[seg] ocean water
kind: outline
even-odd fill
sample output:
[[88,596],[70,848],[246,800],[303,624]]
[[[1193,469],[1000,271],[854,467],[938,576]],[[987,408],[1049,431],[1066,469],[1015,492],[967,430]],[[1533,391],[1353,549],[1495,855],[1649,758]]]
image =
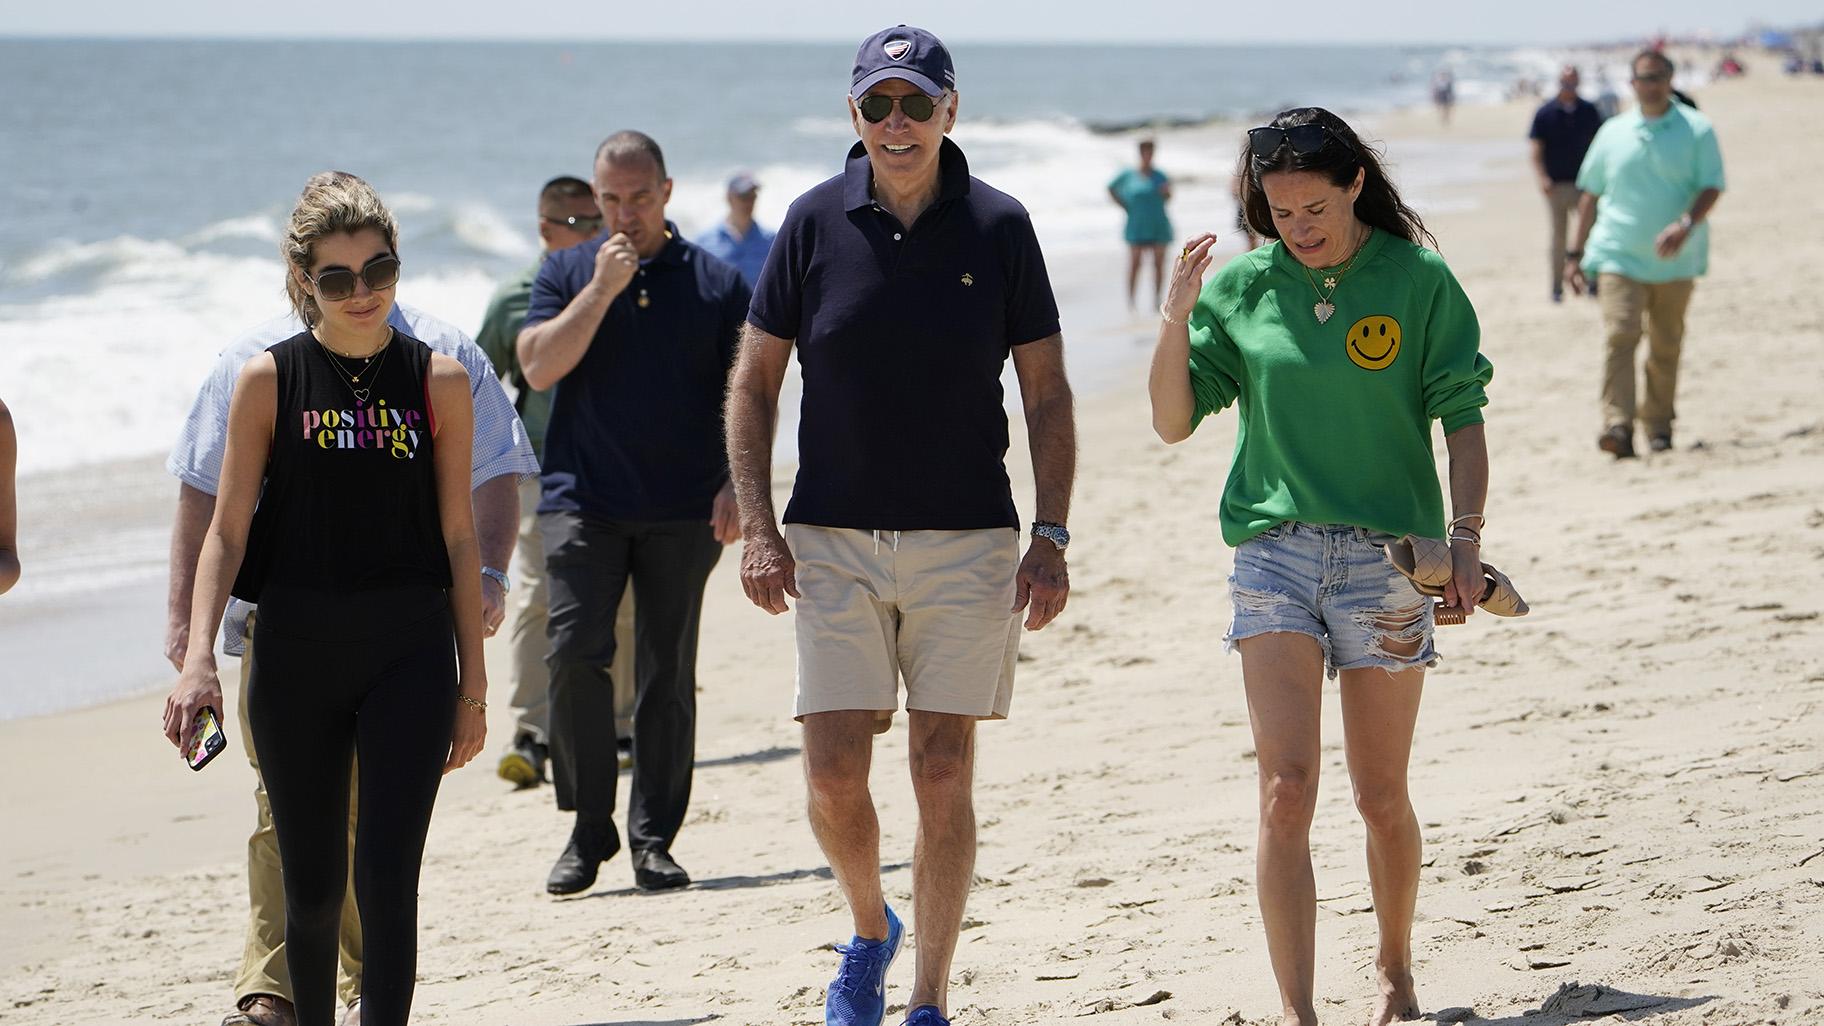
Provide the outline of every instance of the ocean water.
[[[837,171],[854,137],[843,105],[853,49],[842,45],[775,45],[0,41],[0,390],[18,423],[31,545],[26,576],[0,609],[0,718],[47,712],[135,692],[169,677],[158,655],[170,482],[135,461],[167,452],[198,384],[227,340],[284,309],[278,231],[305,177],[324,168],[348,169],[372,181],[402,222],[402,299],[474,332],[494,284],[536,258],[533,202],[539,185],[556,174],[586,175],[596,142],[614,129],[639,128],[659,139],[676,183],[669,215],[691,236],[723,215],[723,182],[734,169],[751,168],[763,182],[758,218],[776,225],[793,196]],[[977,173],[1028,206],[1066,307],[1072,374],[1080,392],[1093,390],[1097,375],[1145,358],[1119,305],[1120,215],[1103,192],[1143,130],[1159,138],[1159,165],[1175,178],[1174,216],[1182,233],[1205,227],[1230,233],[1229,174],[1245,123],[1308,102],[1355,114],[1425,103],[1431,72],[1451,66],[1462,102],[1498,99],[1518,76],[1548,76],[1561,56],[1541,51],[1374,47],[963,47],[955,50],[962,107],[955,136]],[[1431,144],[1389,154],[1408,198],[1427,210],[1495,153]],[[781,456],[791,456],[793,400],[782,404]]]
[[[852,51],[843,45],[743,45],[0,41],[0,309],[0,389],[20,422],[22,474],[167,449],[188,400],[224,341],[283,308],[277,233],[304,178],[321,168],[351,169],[374,184],[402,221],[403,299],[473,331],[494,283],[535,258],[532,200],[541,183],[560,172],[586,176],[593,146],[612,129],[638,127],[660,140],[676,183],[671,214],[688,236],[707,228],[722,214],[722,181],[737,168],[753,168],[763,182],[759,218],[775,224],[794,195],[836,171],[853,138],[843,101]],[[1448,51],[1437,48],[1001,47],[959,48],[960,119],[956,135],[977,173],[1026,202],[1049,254],[1112,248],[1120,222],[1102,187],[1132,156],[1131,127],[1245,119],[1303,102],[1359,111],[1422,102],[1432,69],[1454,66],[1465,102],[1495,95],[1517,76],[1551,67],[1551,55],[1528,51]],[[1186,183],[1179,193],[1207,185],[1211,207],[1223,207],[1232,142],[1215,151],[1208,136],[1185,127],[1163,131],[1159,162]]]

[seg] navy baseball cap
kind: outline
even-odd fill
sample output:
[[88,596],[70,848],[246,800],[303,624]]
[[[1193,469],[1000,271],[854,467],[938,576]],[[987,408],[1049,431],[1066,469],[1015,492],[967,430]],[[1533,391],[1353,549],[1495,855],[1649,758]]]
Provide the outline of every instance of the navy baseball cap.
[[928,95],[935,97],[955,87],[955,75],[950,55],[942,42],[930,32],[902,24],[876,33],[864,40],[858,50],[852,76],[850,96],[858,97],[879,82],[895,78],[906,80]]

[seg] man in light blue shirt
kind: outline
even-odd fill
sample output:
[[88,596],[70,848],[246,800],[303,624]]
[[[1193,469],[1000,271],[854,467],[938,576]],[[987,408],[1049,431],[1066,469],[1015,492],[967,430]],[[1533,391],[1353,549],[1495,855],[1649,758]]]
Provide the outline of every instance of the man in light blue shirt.
[[750,290],[755,285],[769,253],[776,233],[755,223],[754,214],[759,184],[752,174],[744,171],[732,176],[727,185],[728,218],[697,241],[698,245],[711,254],[737,268]]
[[[1598,447],[1620,458],[1634,457],[1633,426],[1637,418],[1645,428],[1654,453],[1671,449],[1677,375],[1687,307],[1696,279],[1707,271],[1708,241],[1706,218],[1725,187],[1720,147],[1709,119],[1693,108],[1672,100],[1673,61],[1651,49],[1636,56],[1632,65],[1637,107],[1604,122],[1584,159],[1575,182],[1580,191],[1578,240],[1566,254],[1565,280],[1579,294],[1596,278],[1607,335],[1607,354],[1601,392],[1604,424]],[[1634,358],[1644,321],[1649,339],[1644,398],[1636,410]]]

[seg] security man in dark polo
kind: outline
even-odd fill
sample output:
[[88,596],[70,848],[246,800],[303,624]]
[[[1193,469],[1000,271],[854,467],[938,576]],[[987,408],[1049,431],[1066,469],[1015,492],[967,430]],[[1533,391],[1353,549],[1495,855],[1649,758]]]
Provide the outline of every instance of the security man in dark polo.
[[550,754],[558,808],[576,813],[572,834],[546,883],[553,895],[585,891],[621,844],[613,820],[618,772],[612,680],[615,615],[629,580],[640,596],[635,615],[636,672],[633,775],[627,829],[636,885],[652,891],[686,886],[690,878],[670,854],[688,807],[694,761],[698,629],[704,588],[723,547],[740,536],[725,458],[721,418],[724,390],[751,293],[736,269],[686,241],[664,214],[672,187],[658,143],[640,132],[625,131],[609,136],[596,151],[592,182],[605,224],[602,235],[547,257],[537,276],[517,349],[524,377],[532,389],[555,388],[547,433],[539,510],[549,577]]
[[[847,108],[858,136],[843,172],[807,192],[792,204],[757,283],[728,403],[729,448],[745,538],[741,583],[754,604],[777,614],[796,598],[797,718],[802,722],[811,825],[849,904],[856,937],[837,949],[844,963],[826,992],[826,1024],[880,1026],[887,1001],[885,976],[904,936],[904,924],[882,898],[878,823],[868,783],[873,735],[889,727],[904,689],[911,775],[919,812],[913,868],[917,962],[905,1023],[946,1026],[950,969],[973,872],[976,842],[972,787],[976,723],[1008,716],[1020,628],[1041,629],[1063,609],[1068,592],[1065,526],[1075,466],[1074,421],[1055,300],[1029,215],[1017,201],[972,177],[962,150],[946,138],[959,110],[955,74],[947,48],[929,32],[898,25],[862,42],[853,70]],[[781,385],[794,345],[803,371],[800,464],[782,535],[771,499],[771,451]],[[1000,372],[1011,355],[1018,378],[1037,486],[1030,547],[1020,556],[1020,525],[1004,462],[1009,443]]]

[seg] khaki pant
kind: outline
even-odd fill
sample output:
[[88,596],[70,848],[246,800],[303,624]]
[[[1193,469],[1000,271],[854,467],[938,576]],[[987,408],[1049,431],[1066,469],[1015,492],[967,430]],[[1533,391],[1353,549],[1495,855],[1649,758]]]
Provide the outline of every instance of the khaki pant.
[[[548,702],[550,674],[546,660],[551,647],[547,631],[549,592],[542,534],[537,513],[541,487],[536,477],[520,484],[520,521],[514,560],[514,598],[509,634],[512,657],[512,706],[520,711],[516,734],[527,733],[543,744],[547,739],[549,722]],[[634,597],[631,582],[617,614],[615,626],[616,653],[610,671],[613,682],[617,738],[631,737],[635,686]]]
[[[1632,427],[1637,417],[1649,435],[1670,435],[1675,413],[1674,403],[1686,312],[1695,285],[1693,278],[1659,283],[1642,283],[1609,271],[1599,274],[1600,303],[1607,336],[1607,351],[1601,393],[1604,428],[1618,425]],[[1643,318],[1649,343],[1645,366],[1644,398],[1636,410],[1634,355],[1642,334]]]
[[1546,195],[1551,243],[1548,253],[1548,279],[1550,290],[1554,295],[1562,293],[1570,215],[1578,204],[1580,193],[1573,182],[1554,182]]
[[[286,908],[280,856],[271,811],[246,710],[252,664],[255,614],[248,622],[240,670],[239,705],[242,744],[255,774],[256,828],[248,842],[248,880],[251,911],[241,968],[234,982],[235,1002],[254,994],[271,994],[293,1002],[293,991],[285,949]],[[349,859],[351,878],[346,890],[342,912],[339,950],[341,966],[337,993],[345,1006],[359,996],[362,966],[362,939],[352,880],[353,860]],[[358,779],[351,771],[348,816],[348,845],[353,845],[357,811]]]

